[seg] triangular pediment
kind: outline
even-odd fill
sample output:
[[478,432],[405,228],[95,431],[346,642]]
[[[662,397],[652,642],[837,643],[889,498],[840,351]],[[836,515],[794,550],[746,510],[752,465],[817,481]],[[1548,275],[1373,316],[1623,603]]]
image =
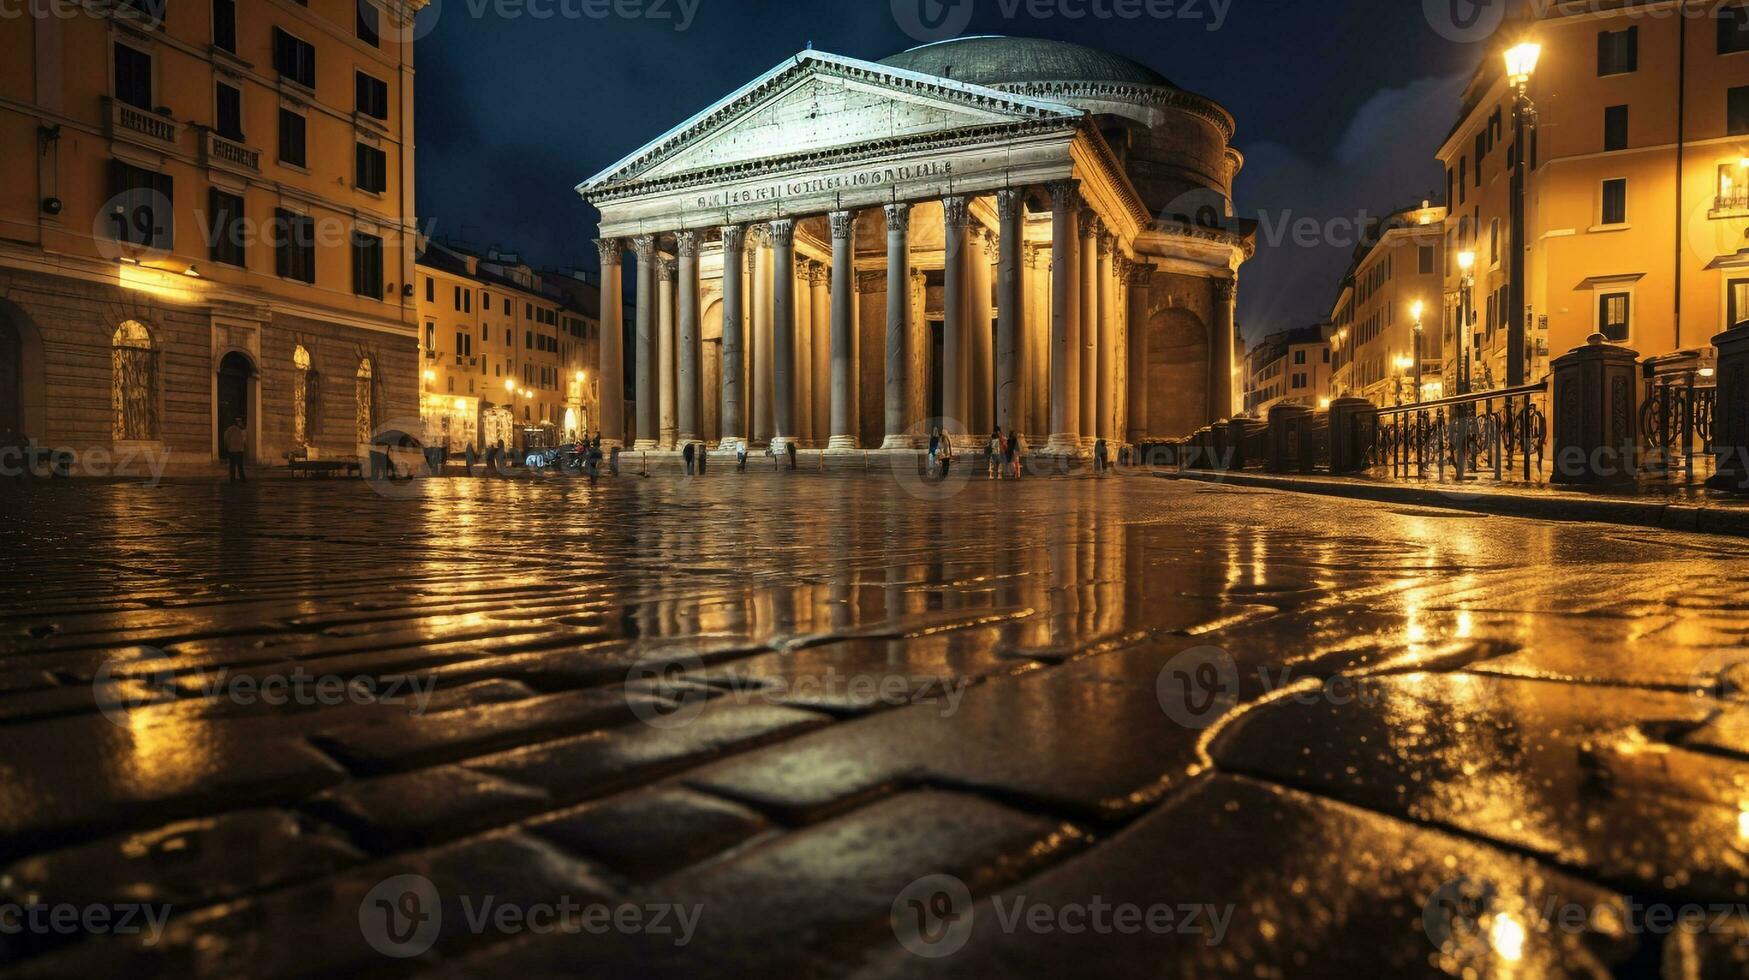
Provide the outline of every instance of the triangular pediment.
[[840,149],[1001,125],[1078,120],[1084,113],[1073,107],[809,50],[794,57],[578,187],[584,193],[620,183],[657,180],[769,159],[828,153]]

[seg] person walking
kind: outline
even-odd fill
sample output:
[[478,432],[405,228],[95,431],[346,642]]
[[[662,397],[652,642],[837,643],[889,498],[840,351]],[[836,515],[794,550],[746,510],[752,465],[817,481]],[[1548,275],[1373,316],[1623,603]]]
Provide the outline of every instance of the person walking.
[[474,442],[470,441],[466,445],[464,453],[465,474],[470,478],[474,476],[474,468],[477,462],[477,454]]
[[748,447],[745,440],[739,440],[736,445],[737,471],[744,473],[746,470],[748,451]]
[[987,468],[987,475],[989,479],[996,480],[1000,479],[1004,461],[1003,457],[1005,453],[1005,439],[999,426],[993,430],[986,448]]
[[686,476],[694,476],[696,453],[695,444],[689,441],[685,445],[683,451],[683,457]]
[[699,444],[697,458],[697,471],[699,475],[703,476],[706,472],[709,456],[709,452],[708,447],[703,444]]
[[229,482],[246,482],[245,466],[247,449],[247,433],[243,426],[243,420],[234,418],[231,424],[223,433],[222,442],[229,467]]
[[1109,468],[1109,456],[1106,441],[1102,438],[1096,441],[1094,449],[1094,467],[1096,472],[1102,473]]
[[1013,478],[1017,480],[1021,478],[1022,466],[1022,459],[1026,448],[1023,437],[1018,430],[1010,435],[1008,452],[1011,465]]

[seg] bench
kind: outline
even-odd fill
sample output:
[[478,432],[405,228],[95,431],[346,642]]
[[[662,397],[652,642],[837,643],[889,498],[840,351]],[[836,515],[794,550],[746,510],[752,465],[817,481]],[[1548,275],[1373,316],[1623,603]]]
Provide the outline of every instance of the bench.
[[356,477],[362,477],[361,463],[355,459],[310,460],[306,452],[288,453],[287,460],[288,469],[294,476],[326,478],[338,475]]

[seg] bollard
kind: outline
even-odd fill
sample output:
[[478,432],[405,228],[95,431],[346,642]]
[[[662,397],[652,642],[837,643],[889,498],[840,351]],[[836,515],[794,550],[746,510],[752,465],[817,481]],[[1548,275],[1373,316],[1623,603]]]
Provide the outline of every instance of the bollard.
[[1738,326],[1714,337],[1712,342],[1717,352],[1715,405],[1713,414],[1715,463],[1715,473],[1706,483],[1709,489],[1741,493],[1749,491],[1749,327]]
[[1228,420],[1226,425],[1227,443],[1227,465],[1223,467],[1241,471],[1249,466],[1261,466],[1268,461],[1268,422],[1241,416]]
[[1576,348],[1552,362],[1553,464],[1551,482],[1584,485],[1627,482],[1636,479],[1635,460],[1638,408],[1638,353],[1606,341],[1602,334],[1591,334],[1585,346]]
[[1311,472],[1313,460],[1309,436],[1313,410],[1307,406],[1292,404],[1277,404],[1270,409],[1267,425],[1268,450],[1267,467],[1271,473]]
[[1357,473],[1366,469],[1368,457],[1372,450],[1376,433],[1377,408],[1367,398],[1345,397],[1332,400],[1329,410],[1330,469],[1333,474]]

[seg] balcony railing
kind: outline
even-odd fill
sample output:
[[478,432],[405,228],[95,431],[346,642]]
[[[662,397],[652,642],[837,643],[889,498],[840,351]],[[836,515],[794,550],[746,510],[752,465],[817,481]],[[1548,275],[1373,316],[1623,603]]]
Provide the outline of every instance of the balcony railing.
[[172,118],[133,106],[115,99],[105,97],[110,138],[144,136],[154,141],[173,146],[177,144],[180,134],[180,125]]
[[203,163],[213,163],[259,173],[261,151],[249,147],[240,142],[223,137],[214,131],[207,130],[203,143]]

